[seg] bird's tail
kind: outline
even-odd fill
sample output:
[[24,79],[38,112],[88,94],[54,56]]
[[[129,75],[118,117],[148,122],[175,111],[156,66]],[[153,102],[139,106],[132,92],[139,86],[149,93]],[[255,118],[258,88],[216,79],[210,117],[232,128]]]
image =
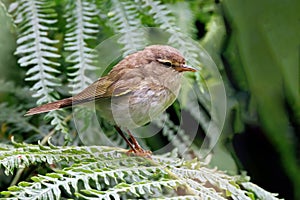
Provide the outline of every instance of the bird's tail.
[[70,98],[68,98],[60,100],[46,104],[30,109],[25,115],[26,116],[33,115],[41,113],[48,112],[53,110],[57,110],[58,109],[67,107],[72,106],[72,97]]

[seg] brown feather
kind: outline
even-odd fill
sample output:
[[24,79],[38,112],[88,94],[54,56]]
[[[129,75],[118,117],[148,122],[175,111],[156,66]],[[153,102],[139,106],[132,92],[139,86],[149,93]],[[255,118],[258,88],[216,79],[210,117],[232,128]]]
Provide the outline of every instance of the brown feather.
[[46,112],[53,111],[51,110],[56,110],[62,108],[68,107],[72,105],[72,98],[68,98],[64,99],[57,101],[46,104],[30,109],[25,115],[26,116],[33,115]]

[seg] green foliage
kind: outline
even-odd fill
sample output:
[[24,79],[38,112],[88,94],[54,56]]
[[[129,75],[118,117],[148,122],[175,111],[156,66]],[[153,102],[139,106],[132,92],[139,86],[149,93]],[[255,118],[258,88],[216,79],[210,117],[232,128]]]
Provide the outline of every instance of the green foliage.
[[[126,0],[99,1],[93,0],[16,0],[0,2],[0,46],[1,71],[4,75],[9,74],[9,79],[0,80],[0,167],[0,188],[4,190],[1,194],[4,199],[14,198],[27,199],[60,199],[64,198],[83,199],[134,199],[138,198],[155,199],[277,199],[276,195],[268,192],[250,182],[248,177],[228,175],[222,169],[229,169],[231,173],[237,174],[243,167],[238,168],[232,157],[235,151],[226,149],[225,142],[231,142],[229,138],[233,138],[235,133],[242,133],[251,122],[262,128],[279,153],[282,164],[293,183],[296,193],[300,185],[297,160],[297,131],[299,127],[299,87],[297,80],[296,60],[299,41],[299,34],[292,28],[297,27],[296,17],[286,6],[283,17],[272,12],[281,13],[281,3],[274,6],[254,1],[246,4],[229,1],[198,0],[194,1]],[[97,132],[90,140],[125,148],[124,140],[103,120],[93,119],[94,113],[77,110],[71,114],[83,120],[82,131],[75,123],[68,123],[70,119],[69,110],[48,113],[44,120],[43,116],[23,117],[25,111],[37,104],[47,103],[79,92],[95,80],[100,72],[106,72],[115,64],[117,60],[152,43],[166,43],[179,49],[186,58],[188,64],[200,69],[196,74],[186,76],[178,100],[169,111],[153,121],[155,126],[161,129],[161,134],[150,141],[140,139],[141,146],[154,151],[156,143],[170,143],[171,148],[178,149],[178,154],[173,152],[165,155],[153,155],[152,160],[126,155],[124,149],[102,146],[82,146],[76,131],[80,133],[85,130],[89,136]],[[194,121],[201,128],[192,135],[188,127],[178,123],[183,112],[189,113],[189,120]],[[155,27],[163,33],[165,38],[147,38],[153,29],[146,27]],[[211,163],[201,162],[210,150],[215,145]],[[100,42],[111,56],[100,56],[103,52],[97,52],[97,46]],[[17,139],[33,144],[18,143],[8,144],[13,133]],[[104,44],[106,38],[112,38],[121,48]],[[99,129],[92,126],[95,121],[103,128],[104,136],[99,139]],[[72,144],[73,146],[55,146],[50,143],[44,146],[50,136],[55,145]],[[281,41],[277,43],[278,38],[290,38],[289,42]],[[250,12],[259,13],[254,21]],[[216,165],[222,170],[210,169]],[[243,92],[250,96],[241,98]],[[218,143],[218,134],[223,131]],[[223,79],[226,87],[227,97],[225,93]],[[224,127],[225,116],[227,121]]]
[[[21,131],[26,132],[33,131],[37,133],[39,133],[39,132],[38,128],[37,128],[30,123],[28,118],[24,118],[24,114],[25,114],[21,107],[9,106],[5,103],[1,103],[0,106],[1,113],[0,114],[0,122],[1,124],[5,124],[5,126],[9,126],[10,128],[9,132],[11,133]],[[7,116],[7,113],[9,113],[9,116]]]
[[[2,87],[1,86],[0,91],[1,93],[5,93],[9,94],[6,97],[6,102],[0,103],[0,122],[4,128],[8,134],[10,134],[18,132],[28,132],[32,131],[36,133],[40,132],[38,128],[29,122],[29,118],[24,118],[25,110],[24,112],[24,107],[27,108],[32,100],[29,94],[31,93],[29,89],[30,88],[24,87],[25,88],[19,87],[17,87],[13,82],[9,82],[1,80],[0,79],[0,84]],[[18,106],[19,101],[23,102],[24,103]],[[17,96],[17,101],[16,99]]]
[[99,26],[92,20],[97,17],[97,13],[96,6],[94,2],[84,1],[68,1],[65,12],[66,14],[65,16],[67,24],[66,27],[66,33],[64,46],[66,51],[71,53],[66,58],[67,63],[68,62],[72,64],[69,67],[70,73],[69,73],[71,85],[69,86],[73,89],[72,94],[76,94],[84,89],[93,82],[90,77],[86,76],[86,70],[95,71],[96,67],[93,62],[95,56],[92,51],[92,48],[88,46],[87,40],[96,40],[95,34],[99,33],[98,32]]
[[138,8],[134,1],[124,1],[114,0],[110,2],[112,3],[112,10],[108,13],[109,17],[109,21],[112,27],[114,27],[116,33],[120,33],[121,37],[119,38],[118,42],[123,45],[123,55],[125,56],[136,51],[141,49],[146,46],[146,43],[143,32],[141,31],[142,25],[141,21],[139,17]]
[[[16,1],[10,5],[10,12],[13,12],[14,18],[14,22],[18,27],[18,37],[16,41],[18,46],[16,50],[15,54],[21,56],[18,61],[21,67],[29,67],[26,74],[27,76],[26,81],[33,81],[34,85],[30,89],[34,91],[33,97],[37,98],[37,104],[41,104],[51,102],[57,99],[57,94],[53,88],[60,85],[59,80],[54,74],[59,74],[60,72],[52,66],[59,66],[60,64],[54,60],[61,56],[57,53],[58,49],[54,45],[60,41],[52,39],[48,36],[48,32],[56,29],[52,26],[57,22],[55,10],[53,8],[55,3],[53,2],[45,0],[35,1]],[[57,112],[52,112],[47,114],[48,118],[52,119],[52,125],[56,125],[56,129],[66,133],[68,129],[66,124],[63,121],[63,117]]]
[[264,199],[277,199],[276,195],[269,193],[252,183],[248,182],[247,177],[229,176],[216,169],[211,169],[207,167],[207,163],[200,162],[196,159],[189,161],[185,161],[178,158],[175,151],[166,155],[154,156],[151,159],[126,155],[125,150],[117,148],[101,146],[63,147],[53,146],[50,142],[48,146],[34,145],[13,142],[11,146],[7,145],[0,149],[0,163],[4,168],[7,175],[12,174],[15,169],[20,168],[28,167],[34,164],[45,164],[52,168],[53,172],[39,175],[31,177],[31,182],[23,181],[14,186],[9,187],[7,191],[0,192],[4,196],[16,197],[22,199],[53,199],[70,198],[93,199],[111,199],[136,198],[141,197],[149,199],[225,199],[229,197],[233,199],[252,199],[249,197],[264,197]]
[[6,93],[9,95],[5,98],[9,98],[12,101],[10,98],[14,98],[13,97],[24,102],[24,104],[32,101],[32,98],[30,98],[30,94],[32,93],[29,89],[28,87],[21,87],[17,86],[12,82],[8,81],[0,80],[0,84],[2,87],[0,88],[0,92],[2,93]]
[[[299,42],[300,29],[295,19],[300,18],[296,8],[300,6],[299,2],[291,0],[284,2],[276,1],[276,4],[272,1],[250,1],[245,4],[229,1],[224,4],[224,9],[227,19],[231,23],[234,28],[225,51],[226,58],[230,65],[232,71],[234,71],[234,82],[240,88],[251,93],[251,97],[252,105],[244,107],[244,113],[250,112],[245,119],[245,123],[259,123],[255,118],[261,118],[261,125],[265,132],[268,139],[277,150],[282,163],[288,176],[291,178],[295,191],[295,198],[300,199],[300,191],[297,189],[300,187],[299,144],[299,126],[300,122],[299,113]],[[254,19],[250,14],[256,13]],[[259,3],[259,9],[256,8]],[[247,79],[247,85],[244,83]],[[290,38],[287,40],[282,38]]]

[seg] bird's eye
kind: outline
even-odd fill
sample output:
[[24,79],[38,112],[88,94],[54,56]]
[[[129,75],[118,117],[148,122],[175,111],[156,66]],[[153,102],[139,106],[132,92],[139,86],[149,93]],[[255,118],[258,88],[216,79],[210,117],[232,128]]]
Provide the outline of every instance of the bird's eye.
[[167,67],[171,67],[172,65],[171,61],[162,59],[157,59],[157,61],[167,66]]

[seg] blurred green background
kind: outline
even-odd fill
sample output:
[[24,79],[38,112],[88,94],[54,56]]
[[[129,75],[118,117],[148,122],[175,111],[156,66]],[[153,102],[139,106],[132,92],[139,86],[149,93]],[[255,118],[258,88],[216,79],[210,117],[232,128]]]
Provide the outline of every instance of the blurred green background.
[[242,164],[252,177],[254,181],[262,185],[270,184],[270,189],[286,195],[286,199],[300,199],[300,159],[300,147],[299,143],[300,137],[300,92],[299,83],[300,27],[299,1],[276,1],[224,1],[223,10],[228,35],[222,56],[224,60],[225,70],[231,85],[234,89],[236,98],[239,103],[243,120],[243,129],[233,139],[234,148]]

